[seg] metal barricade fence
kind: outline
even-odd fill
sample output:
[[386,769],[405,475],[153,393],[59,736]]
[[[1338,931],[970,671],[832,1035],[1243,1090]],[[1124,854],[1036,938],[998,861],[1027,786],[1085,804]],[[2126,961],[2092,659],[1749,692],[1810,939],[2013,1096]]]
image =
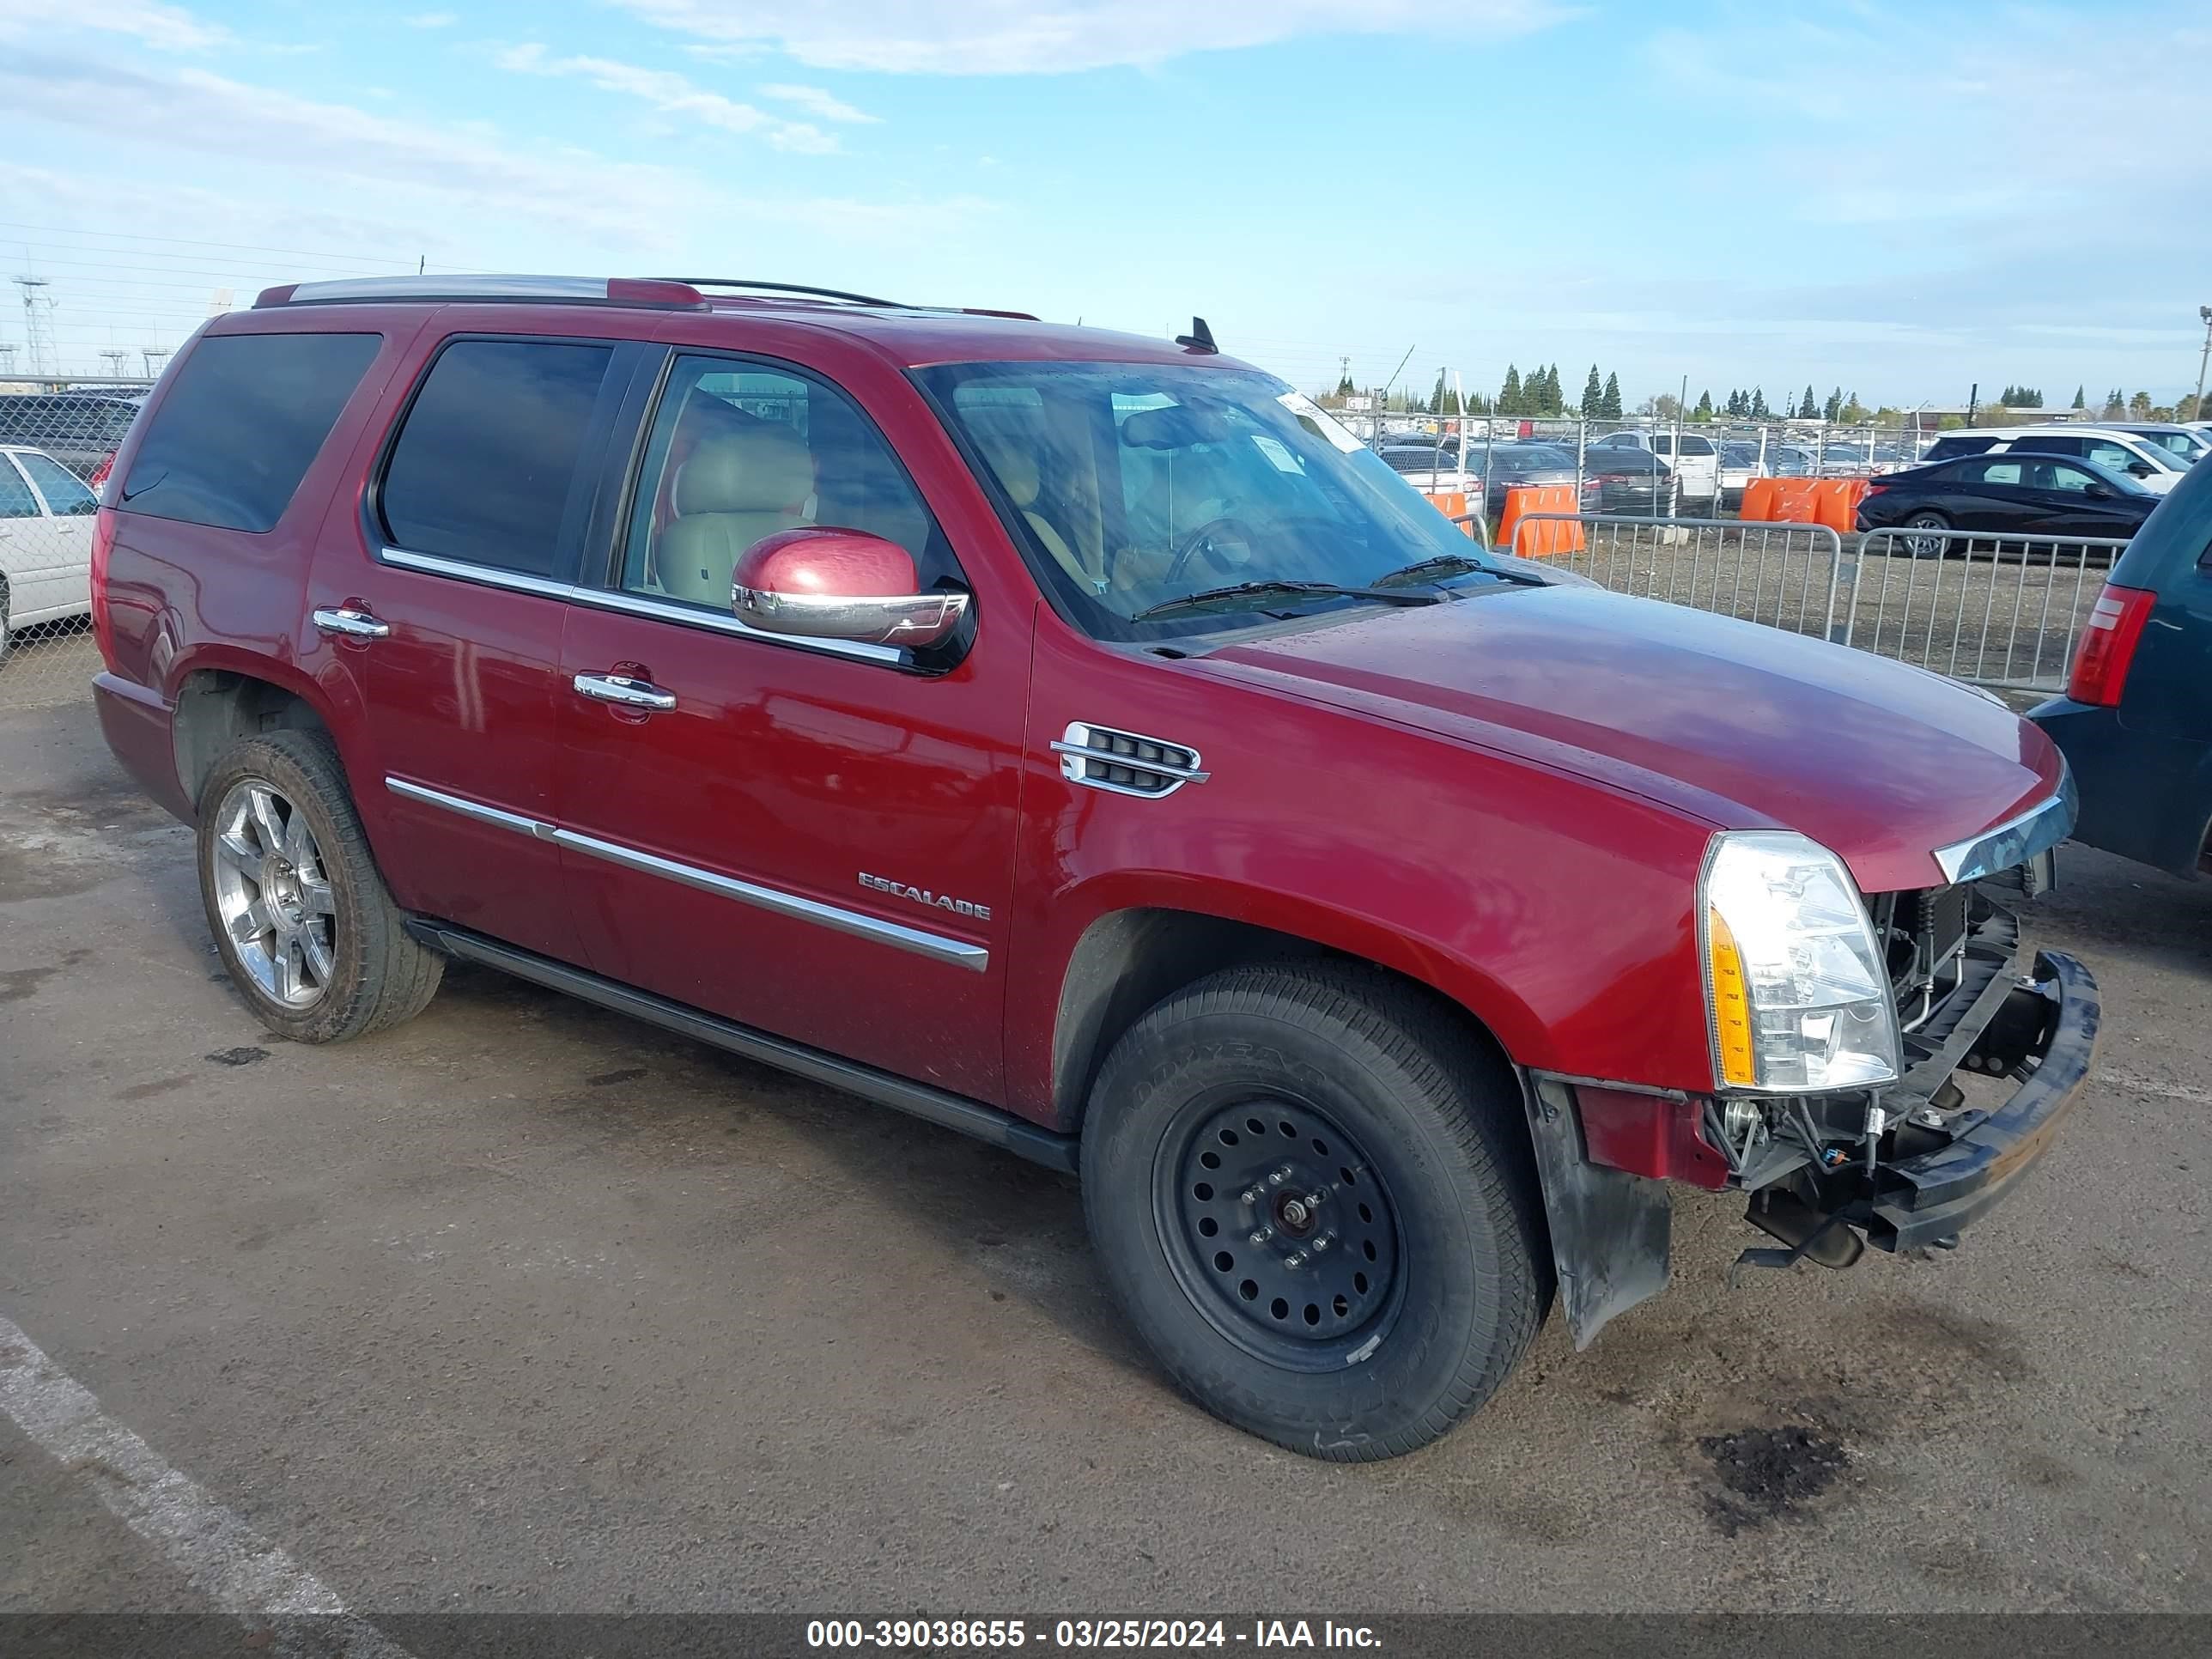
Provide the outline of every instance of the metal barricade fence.
[[1578,514],[1528,514],[1515,525],[1512,553],[1537,544],[1534,526],[1548,524],[1580,526],[1583,545],[1576,550],[1546,555],[1542,562],[1587,578],[1613,592],[1682,605],[1848,644],[1849,614],[1838,615],[1839,596],[1849,586],[1840,537],[1826,525],[1749,523],[1730,520]]
[[96,507],[94,488],[127,431],[143,397],[143,387],[42,386],[0,389],[0,714],[84,699],[100,662],[89,629],[91,555]]
[[1951,530],[1886,528],[1867,532],[1856,550],[1856,570],[1843,600],[1850,644],[1990,689],[2055,692],[2063,688],[2075,644],[2101,590],[2106,573],[2128,545],[2124,540],[2059,536],[2019,537]]

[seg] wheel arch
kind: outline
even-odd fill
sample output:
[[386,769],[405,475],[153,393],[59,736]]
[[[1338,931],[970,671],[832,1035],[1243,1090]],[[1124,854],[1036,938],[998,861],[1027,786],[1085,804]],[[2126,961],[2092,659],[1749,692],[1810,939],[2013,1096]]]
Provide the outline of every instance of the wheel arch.
[[1170,903],[1129,903],[1103,911],[1091,919],[1073,943],[1061,973],[1051,1026],[1049,1121],[1064,1133],[1080,1132],[1092,1086],[1114,1043],[1147,1011],[1183,988],[1224,969],[1261,961],[1331,960],[1370,965],[1447,1010],[1474,1041],[1511,1074],[1516,1062],[1505,1032],[1532,1017],[1524,1006],[1482,976],[1397,935],[1362,936],[1341,919],[1314,917],[1303,926],[1280,927],[1217,911]]
[[171,731],[178,779],[187,800],[196,803],[207,776],[223,752],[242,739],[274,729],[318,731],[336,744],[336,735],[313,682],[281,665],[254,659],[234,660],[226,655],[202,657],[171,680],[168,695],[173,711]]

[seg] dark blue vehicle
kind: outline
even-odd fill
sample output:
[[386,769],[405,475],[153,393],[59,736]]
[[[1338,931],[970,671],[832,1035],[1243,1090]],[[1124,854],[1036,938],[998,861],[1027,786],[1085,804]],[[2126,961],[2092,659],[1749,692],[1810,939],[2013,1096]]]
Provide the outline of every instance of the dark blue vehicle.
[[2076,650],[2066,694],[2040,705],[2028,716],[2048,733],[2069,761],[2081,796],[2075,839],[2164,870],[2187,874],[2206,867],[2208,830],[2212,830],[2212,467],[2193,468],[2152,513],[2114,567]]

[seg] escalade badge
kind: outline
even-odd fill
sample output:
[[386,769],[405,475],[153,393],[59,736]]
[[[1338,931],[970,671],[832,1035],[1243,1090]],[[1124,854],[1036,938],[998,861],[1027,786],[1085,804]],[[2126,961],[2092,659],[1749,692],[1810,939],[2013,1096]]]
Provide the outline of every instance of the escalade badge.
[[856,878],[862,886],[979,921],[990,921],[990,907],[938,894],[927,888],[917,887],[861,871]]

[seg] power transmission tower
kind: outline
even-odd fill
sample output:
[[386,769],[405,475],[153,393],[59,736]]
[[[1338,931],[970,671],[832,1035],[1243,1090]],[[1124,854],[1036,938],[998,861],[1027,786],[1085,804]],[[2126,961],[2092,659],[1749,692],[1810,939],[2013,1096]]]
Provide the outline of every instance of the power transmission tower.
[[144,366],[146,377],[149,381],[156,377],[160,367],[171,354],[169,349],[163,348],[144,347],[140,349]]
[[47,280],[26,274],[13,279],[21,291],[28,373],[34,378],[44,378],[52,372],[51,356],[52,346],[50,320],[55,302],[45,291],[49,286]]
[[125,377],[124,368],[128,354],[125,349],[118,348],[102,349],[98,354],[107,367],[109,378],[119,380]]

